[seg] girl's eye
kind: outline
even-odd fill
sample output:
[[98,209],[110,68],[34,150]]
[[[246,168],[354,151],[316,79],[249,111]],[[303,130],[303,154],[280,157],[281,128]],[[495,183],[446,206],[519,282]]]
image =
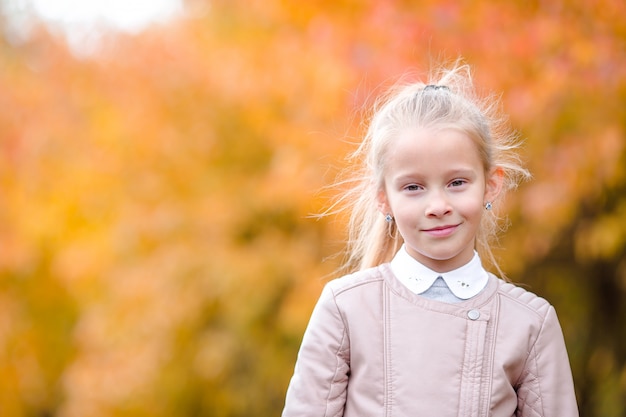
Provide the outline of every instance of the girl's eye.
[[453,180],[450,184],[452,187],[456,187],[464,185],[466,182],[465,180],[459,179],[455,179],[457,180]]
[[405,187],[405,190],[410,191],[419,191],[422,187],[418,185],[412,184]]

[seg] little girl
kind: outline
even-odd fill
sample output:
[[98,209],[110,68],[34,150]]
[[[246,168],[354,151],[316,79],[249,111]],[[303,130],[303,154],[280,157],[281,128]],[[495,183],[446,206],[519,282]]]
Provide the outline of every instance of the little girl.
[[468,66],[458,64],[427,85],[418,83],[397,87],[376,109],[363,142],[356,154],[363,166],[357,182],[344,201],[352,201],[348,267],[356,272],[327,283],[310,319],[287,394],[283,417],[375,417],[520,416],[567,417],[578,415],[573,383],[563,336],[554,308],[545,300],[496,277],[483,268],[481,256],[496,265],[488,245],[497,228],[495,211],[504,191],[528,175],[516,159],[514,135],[505,128],[496,114],[496,104],[475,96]]

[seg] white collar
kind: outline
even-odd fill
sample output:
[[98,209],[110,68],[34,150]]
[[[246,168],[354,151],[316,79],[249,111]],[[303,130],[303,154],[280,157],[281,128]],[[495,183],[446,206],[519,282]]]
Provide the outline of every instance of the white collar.
[[442,277],[452,293],[457,297],[464,300],[469,299],[477,295],[486,285],[488,281],[488,273],[482,266],[479,255],[474,250],[474,256],[468,263],[455,270],[444,273],[438,273],[425,266],[409,255],[404,244],[391,261],[390,266],[395,276],[407,287],[416,294],[421,294],[430,288],[438,277]]

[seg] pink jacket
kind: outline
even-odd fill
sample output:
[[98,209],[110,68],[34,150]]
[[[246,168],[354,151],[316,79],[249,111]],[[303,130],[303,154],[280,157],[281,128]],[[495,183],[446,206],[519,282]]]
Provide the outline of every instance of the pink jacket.
[[440,303],[414,294],[398,281],[387,264],[335,280],[327,284],[315,308],[304,336],[293,376],[287,394],[283,417],[385,417],[510,416],[575,417],[578,413],[571,372],[561,329],[554,308],[544,299],[491,275],[486,288],[474,298],[457,304]]

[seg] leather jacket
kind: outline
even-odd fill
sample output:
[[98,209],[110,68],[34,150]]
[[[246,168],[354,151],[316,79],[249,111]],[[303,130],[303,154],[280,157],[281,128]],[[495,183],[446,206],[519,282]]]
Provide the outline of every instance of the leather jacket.
[[554,308],[544,299],[490,275],[487,286],[477,296],[462,302],[450,304],[427,299],[411,292],[392,274],[389,263],[328,282],[314,310],[302,342],[292,379],[288,389],[282,417],[351,417],[512,416],[575,417],[578,413],[571,371],[561,329]]

